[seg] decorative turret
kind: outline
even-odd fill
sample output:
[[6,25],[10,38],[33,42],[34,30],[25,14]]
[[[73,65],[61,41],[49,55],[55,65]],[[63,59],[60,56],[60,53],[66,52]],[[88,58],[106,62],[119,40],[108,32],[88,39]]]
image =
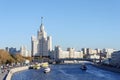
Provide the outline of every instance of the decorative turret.
[[43,17],[41,17],[41,21],[40,32],[44,32],[44,28],[43,21]]
[[44,27],[43,23],[41,23],[40,30],[40,32],[44,32]]

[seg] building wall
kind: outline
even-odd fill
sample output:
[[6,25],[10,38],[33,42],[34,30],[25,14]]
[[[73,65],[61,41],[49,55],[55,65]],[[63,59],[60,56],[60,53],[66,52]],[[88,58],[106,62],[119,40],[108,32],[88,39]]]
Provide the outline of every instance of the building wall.
[[86,48],[82,48],[83,54],[87,54],[87,49]]
[[48,41],[48,50],[51,51],[52,51],[52,37],[50,36],[49,35],[47,39]]
[[106,54],[106,58],[111,58],[111,54],[116,51],[118,50],[112,49],[108,49],[110,48],[106,49],[102,49],[104,50],[102,52]]
[[38,51],[38,41],[37,40],[33,35],[31,39],[32,41],[31,42],[32,52],[32,56],[39,56]]
[[50,53],[51,50],[52,52],[52,37],[47,36],[47,34],[44,29],[44,25],[42,24],[41,23],[40,29],[37,33],[37,38],[33,37],[32,37],[31,41],[32,39],[32,56],[43,56],[47,57],[50,56],[51,51]]
[[31,51],[27,50],[25,46],[21,46],[20,50],[20,54],[25,57],[31,57]]
[[83,52],[82,51],[78,52],[74,50],[76,49],[72,48],[69,48],[65,51],[63,51],[58,45],[56,48],[55,46],[54,54],[56,55],[55,58],[56,59],[69,58],[83,58]]
[[92,49],[91,48],[87,48],[87,54],[92,54]]

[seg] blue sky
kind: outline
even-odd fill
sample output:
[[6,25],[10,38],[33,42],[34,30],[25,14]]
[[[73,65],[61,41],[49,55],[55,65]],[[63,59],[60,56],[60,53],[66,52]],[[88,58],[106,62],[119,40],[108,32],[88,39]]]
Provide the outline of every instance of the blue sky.
[[25,45],[29,49],[31,49],[31,36],[33,35],[37,36],[37,30],[38,30],[41,23],[41,16],[45,17],[44,18],[43,22],[48,35],[51,35],[53,39],[53,49],[55,45],[60,45],[64,50],[68,47],[73,47],[79,50],[84,47],[95,48],[111,48],[120,49],[120,36],[119,38],[120,32],[120,0],[0,0],[0,48],[3,48],[7,46],[10,47],[15,47],[19,49],[21,45]]

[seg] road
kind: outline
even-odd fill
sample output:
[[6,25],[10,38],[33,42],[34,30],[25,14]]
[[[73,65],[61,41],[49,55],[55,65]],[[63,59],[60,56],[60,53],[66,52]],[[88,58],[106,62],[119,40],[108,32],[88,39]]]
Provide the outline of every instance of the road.
[[2,73],[1,71],[0,76],[0,80],[5,80],[5,76],[6,77],[8,72],[6,71]]

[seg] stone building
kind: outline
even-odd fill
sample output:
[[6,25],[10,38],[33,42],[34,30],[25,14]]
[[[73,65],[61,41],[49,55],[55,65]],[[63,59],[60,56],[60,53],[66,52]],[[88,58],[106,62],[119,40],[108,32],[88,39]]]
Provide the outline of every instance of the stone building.
[[81,51],[77,52],[77,50],[76,52],[74,48],[69,48],[65,51],[60,48],[59,46],[55,46],[54,54],[54,58],[57,59],[71,58],[83,58],[83,52]]
[[36,56],[39,57],[40,56],[44,57],[48,57],[51,55],[49,54],[52,49],[52,37],[51,36],[47,36],[47,32],[46,34],[43,23],[41,23],[40,28],[37,33],[37,38],[34,36],[33,35],[31,39],[32,47],[32,56]]

